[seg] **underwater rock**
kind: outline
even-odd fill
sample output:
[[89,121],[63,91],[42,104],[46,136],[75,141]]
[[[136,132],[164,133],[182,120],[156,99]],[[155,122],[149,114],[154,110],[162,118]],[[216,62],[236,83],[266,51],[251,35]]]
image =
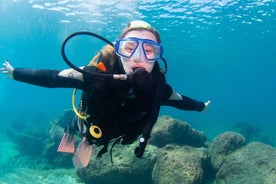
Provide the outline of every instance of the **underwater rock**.
[[7,129],[6,132],[7,137],[14,143],[16,148],[20,154],[27,156],[41,156],[43,152],[43,145],[44,141],[47,136],[49,126],[47,122],[43,121],[45,119],[39,119],[39,115],[34,114],[34,117],[31,116],[23,117],[20,119],[13,121]]
[[16,148],[20,153],[20,154],[28,156],[40,156],[42,155],[43,145],[44,139],[39,137],[36,137],[32,135],[25,133],[14,133],[13,138],[13,139],[16,143]]
[[218,171],[216,177],[216,184],[242,184],[246,183],[255,184],[276,184],[276,149],[268,145],[258,142],[253,142],[237,150],[229,155],[221,167]]
[[256,125],[251,124],[249,123],[243,122],[239,122],[235,124],[232,129],[233,129],[233,131],[237,132],[244,136],[246,138],[247,142],[260,142],[271,145],[271,146],[275,146],[275,142],[276,143],[269,135],[267,135],[263,132],[262,131],[261,127],[259,127]]
[[130,183],[135,184],[148,183],[152,183],[151,175],[156,158],[156,146],[148,145],[144,154],[143,158],[136,158],[134,154],[134,150],[138,143],[134,143],[128,146],[118,144],[113,148],[112,153],[113,164],[112,166],[110,154],[108,153],[103,154],[101,159],[97,159],[96,156],[101,147],[95,148],[93,150],[94,153],[91,160],[89,164],[86,168],[80,169],[77,170],[77,174],[81,180],[85,183],[102,184],[128,184]]
[[163,116],[159,118],[157,122],[157,126],[154,127],[152,131],[150,142],[150,144],[154,145],[158,147],[162,147],[168,144],[175,143],[173,144],[184,145],[189,145],[195,147],[203,147],[205,142],[207,139],[206,135],[201,131],[196,130],[193,128],[188,124],[182,121],[175,119],[172,118],[168,116]]
[[158,149],[158,156],[154,168],[152,175],[153,180],[155,184],[183,183],[188,184],[200,184],[204,182],[204,170],[205,166],[208,162],[207,152],[206,148],[196,148],[188,146],[180,146],[171,144],[166,146],[163,148]]
[[254,137],[258,136],[261,132],[261,129],[260,128],[253,125],[249,123],[243,122],[237,122],[239,123],[235,123],[235,125],[233,127],[233,131],[237,132],[243,135],[247,140],[248,141],[254,140]]
[[228,155],[236,150],[240,148],[246,144],[246,142],[245,138],[241,135],[237,133],[233,132],[224,132],[213,139],[213,141],[211,142],[208,150],[211,158],[211,163],[214,169],[217,170],[219,169],[225,160],[227,156]]

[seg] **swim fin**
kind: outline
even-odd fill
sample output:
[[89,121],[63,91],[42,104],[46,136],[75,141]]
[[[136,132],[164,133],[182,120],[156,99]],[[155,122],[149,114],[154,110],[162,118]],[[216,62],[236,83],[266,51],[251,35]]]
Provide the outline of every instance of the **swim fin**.
[[87,142],[85,137],[84,137],[78,146],[78,147],[75,154],[73,158],[73,163],[76,169],[77,168],[82,168],[86,167],[89,163],[90,160],[92,156],[93,149],[92,145],[91,145]]
[[65,132],[60,143],[57,151],[59,152],[74,153],[75,149],[74,139],[74,135],[70,134]]

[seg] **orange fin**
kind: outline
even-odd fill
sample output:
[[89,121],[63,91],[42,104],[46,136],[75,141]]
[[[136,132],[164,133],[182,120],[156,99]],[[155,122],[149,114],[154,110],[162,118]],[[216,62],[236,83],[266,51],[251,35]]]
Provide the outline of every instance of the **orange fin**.
[[60,143],[57,151],[59,152],[74,153],[75,150],[74,137],[73,135],[66,133],[65,132]]
[[91,145],[87,142],[85,137],[84,137],[79,145],[73,158],[73,163],[76,169],[77,168],[82,168],[86,167],[89,163],[90,160],[92,156],[93,149],[92,145]]

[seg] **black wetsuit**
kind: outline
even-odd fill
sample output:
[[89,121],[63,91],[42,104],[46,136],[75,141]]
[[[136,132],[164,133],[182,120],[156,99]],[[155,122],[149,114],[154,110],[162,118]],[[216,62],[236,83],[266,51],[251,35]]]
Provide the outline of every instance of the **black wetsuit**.
[[[159,71],[159,67],[156,64],[151,74],[152,80],[150,88],[142,92],[135,92],[132,85],[127,81],[107,79],[105,78],[97,78],[80,74],[77,77],[75,72],[67,72],[66,75],[60,74],[64,71],[52,70],[36,70],[17,68],[13,71],[13,76],[15,80],[24,82],[40,86],[52,88],[62,87],[63,88],[75,88],[83,90],[86,94],[87,109],[86,113],[90,115],[89,122],[100,127],[102,131],[102,138],[94,139],[87,129],[86,139],[92,144],[93,143],[107,145],[110,140],[123,136],[123,143],[126,144],[131,143],[136,140],[139,135],[143,134],[146,140],[148,139],[151,130],[158,117],[159,110],[161,105],[166,105],[175,107],[184,110],[202,111],[205,107],[204,103],[192,99],[188,97],[182,96],[183,100],[171,100],[170,97],[173,92],[172,88],[166,83],[164,75]],[[114,66],[112,70],[107,73],[116,73],[121,72],[119,67]],[[98,72],[96,68],[92,66],[88,66],[83,69],[91,71]]]

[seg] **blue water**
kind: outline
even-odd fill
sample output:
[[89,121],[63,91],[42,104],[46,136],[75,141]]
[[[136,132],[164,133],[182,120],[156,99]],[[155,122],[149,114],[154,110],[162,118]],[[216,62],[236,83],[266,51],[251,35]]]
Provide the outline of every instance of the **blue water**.
[[[120,32],[129,21],[139,19],[147,21],[158,29],[165,49],[164,56],[167,60],[169,66],[167,76],[168,81],[176,91],[199,100],[206,101],[210,99],[212,103],[208,112],[204,113],[182,111],[168,107],[163,107],[160,115],[165,114],[188,122],[197,129],[204,130],[208,136],[212,137],[232,127],[235,123],[244,122],[260,127],[272,137],[276,132],[276,114],[275,110],[276,96],[276,0],[194,0],[174,1],[136,0],[89,1],[81,0],[77,1],[69,0],[60,1],[54,0],[48,2],[36,0],[29,1],[19,0],[8,1],[0,0],[0,62],[8,59],[14,67],[61,69],[69,67],[63,62],[60,52],[60,47],[63,39],[71,33],[82,30],[94,32],[102,35],[112,41],[116,39]],[[0,122],[2,127],[15,120],[19,119],[23,116],[31,116],[37,114],[49,119],[58,117],[64,109],[71,108],[71,89],[49,89],[29,85],[10,80],[6,80],[4,76],[0,76]],[[104,44],[87,38],[70,50],[70,56],[78,66],[85,65]]]

